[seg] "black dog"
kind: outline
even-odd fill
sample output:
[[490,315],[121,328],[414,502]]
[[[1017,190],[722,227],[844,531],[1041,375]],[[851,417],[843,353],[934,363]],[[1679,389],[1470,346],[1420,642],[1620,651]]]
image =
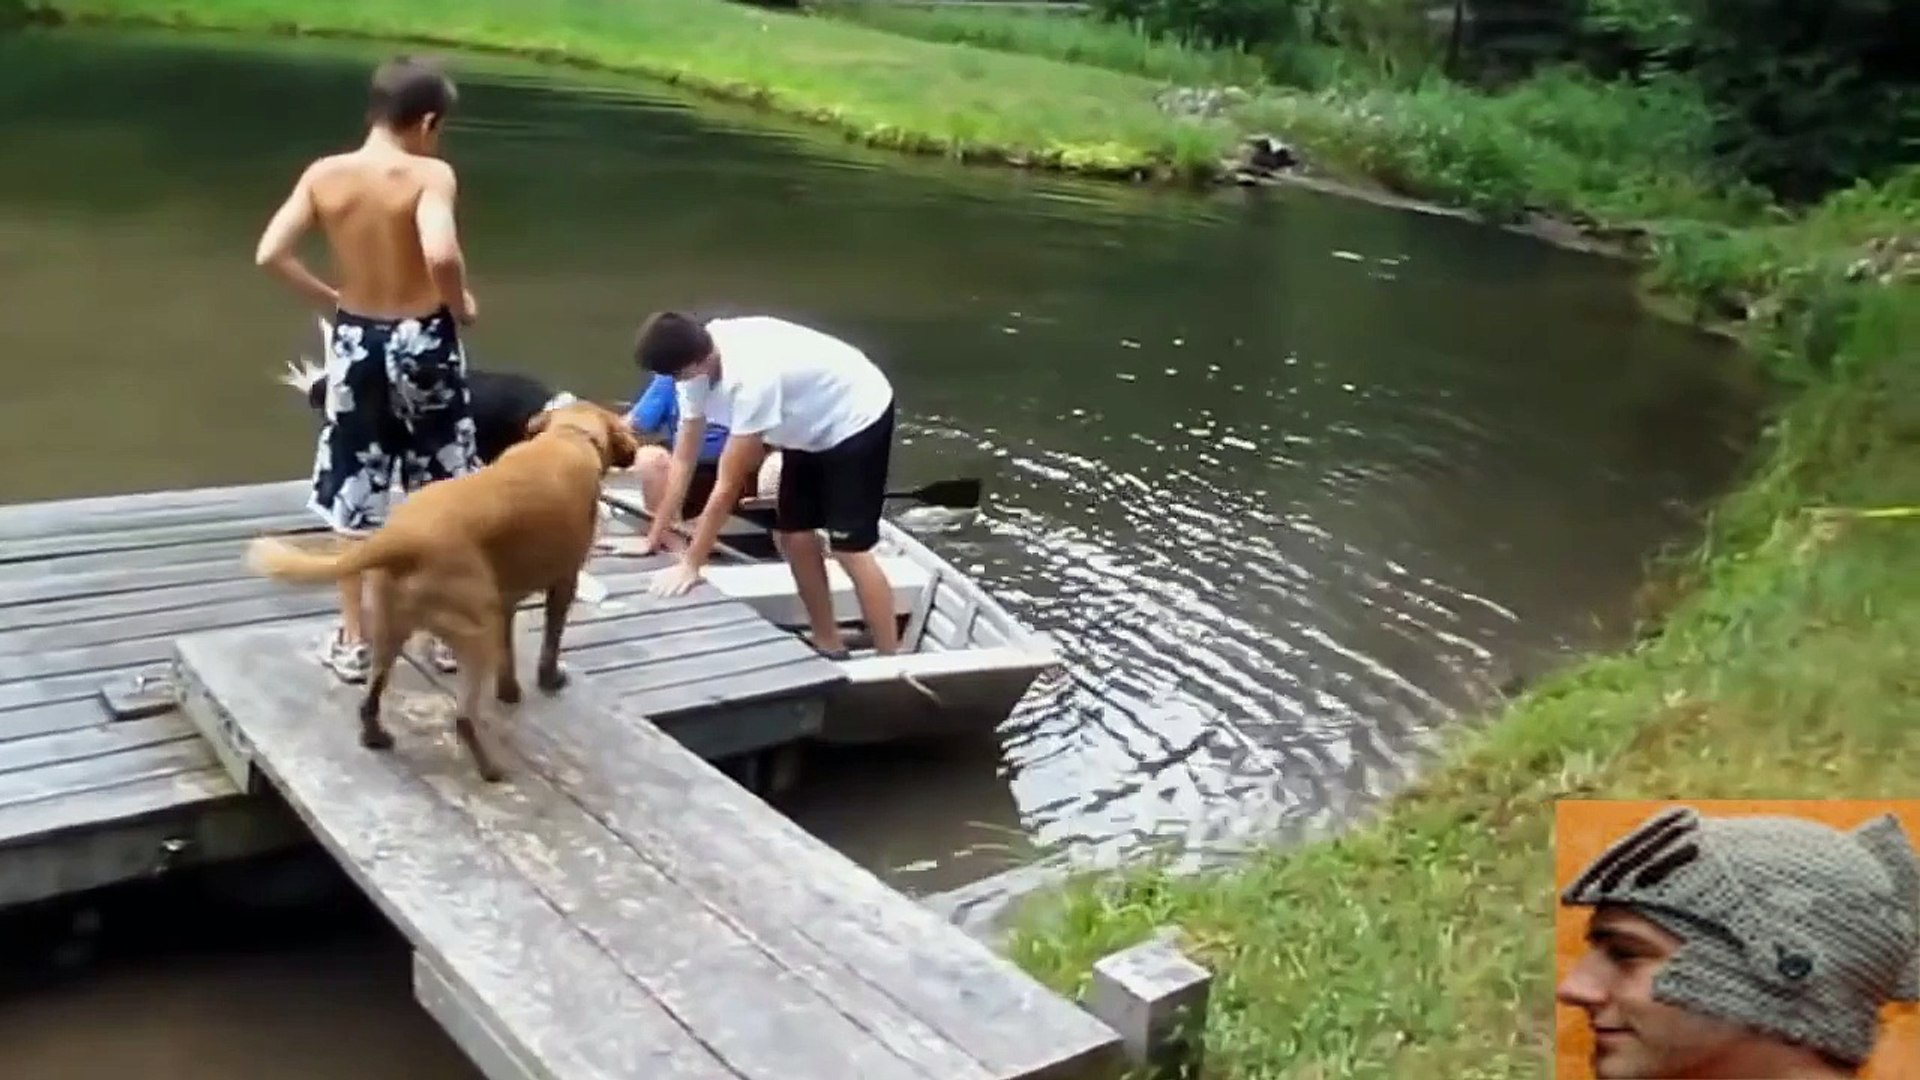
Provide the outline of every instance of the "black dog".
[[[527,426],[534,417],[549,408],[574,400],[571,394],[556,395],[540,380],[524,374],[491,372],[469,369],[467,376],[471,410],[477,431],[477,454],[483,464],[492,461],[507,448],[525,439]],[[324,414],[326,383],[324,369],[307,364],[295,365],[290,363],[280,382],[304,393],[312,410]]]

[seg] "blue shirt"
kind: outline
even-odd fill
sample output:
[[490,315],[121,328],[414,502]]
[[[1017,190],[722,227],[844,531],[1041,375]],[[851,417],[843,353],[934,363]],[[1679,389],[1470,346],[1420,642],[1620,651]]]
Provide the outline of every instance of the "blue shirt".
[[[655,375],[640,398],[631,408],[628,418],[634,429],[647,434],[664,434],[670,445],[677,437],[679,422],[675,380],[665,375]],[[705,428],[703,441],[697,460],[702,463],[717,462],[728,438],[728,428],[709,421]]]

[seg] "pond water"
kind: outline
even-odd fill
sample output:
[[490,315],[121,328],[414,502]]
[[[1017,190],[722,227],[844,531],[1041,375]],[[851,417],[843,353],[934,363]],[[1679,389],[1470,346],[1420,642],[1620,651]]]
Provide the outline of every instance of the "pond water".
[[[1155,192],[879,156],[823,135],[635,83],[493,59],[459,60],[463,99],[445,148],[461,173],[462,226],[484,322],[469,337],[473,364],[533,371],[578,394],[627,399],[638,385],[625,353],[638,319],[661,306],[786,314],[865,346],[896,382],[903,413],[898,484],[976,472],[988,483],[984,513],[926,539],[1062,647],[1068,674],[1045,684],[979,746],[821,755],[785,808],[809,828],[910,892],[964,887],[1032,850],[1055,860],[1108,858],[1165,840],[1200,849],[1337,822],[1405,781],[1422,748],[1505,683],[1619,635],[1645,557],[1693,530],[1696,508],[1730,479],[1753,411],[1717,343],[1639,314],[1623,268],[1466,223],[1296,191]],[[36,31],[0,39],[0,349],[9,376],[0,403],[0,502],[303,476],[312,454],[311,417],[274,377],[286,360],[316,351],[310,318],[250,263],[256,233],[308,157],[356,142],[365,74],[383,50],[357,45]],[[123,994],[164,996],[191,1012],[194,981],[291,977],[197,962],[102,985],[102,1010]],[[306,994],[334,998],[361,954],[325,947]],[[193,1076],[256,1075],[241,1064]]]

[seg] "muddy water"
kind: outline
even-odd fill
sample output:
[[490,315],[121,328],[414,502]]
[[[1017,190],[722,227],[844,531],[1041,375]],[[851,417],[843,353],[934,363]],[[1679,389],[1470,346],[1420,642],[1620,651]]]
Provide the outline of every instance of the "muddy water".
[[[476,365],[531,369],[580,394],[628,398],[636,383],[622,356],[636,319],[659,306],[767,311],[804,319],[866,346],[896,380],[904,410],[899,483],[980,471],[990,504],[978,519],[927,532],[928,541],[1059,642],[1069,666],[978,746],[823,756],[788,811],[904,888],[925,893],[966,885],[1033,849],[1056,861],[1109,858],[1166,839],[1200,849],[1332,822],[1402,783],[1422,747],[1499,685],[1620,632],[1642,558],[1690,529],[1689,511],[1727,481],[1751,404],[1724,383],[1718,347],[1640,316],[1617,267],[1455,222],[1294,192],[1152,193],[873,156],[819,135],[629,83],[488,60],[461,63],[464,103],[446,149],[462,173],[462,222],[485,322],[470,338]],[[0,501],[300,476],[311,460],[311,422],[273,373],[314,343],[306,317],[249,264],[256,232],[308,155],[354,141],[368,48],[56,33],[0,40],[0,347],[8,375],[0,410]],[[177,1028],[188,1041],[228,1028],[216,999],[275,991],[325,1008],[280,1010],[288,1039],[342,1035],[369,1021],[340,982],[383,971],[404,998],[404,970],[390,955],[293,943],[275,959],[160,963],[35,1001],[36,1023],[0,1028],[0,1055],[34,1035],[160,997],[173,1019],[125,1029],[135,1048]],[[275,1075],[436,1075],[404,1062],[416,1035],[394,1030],[337,1044],[336,1072]],[[257,1066],[207,1064],[195,1077],[264,1076]]]

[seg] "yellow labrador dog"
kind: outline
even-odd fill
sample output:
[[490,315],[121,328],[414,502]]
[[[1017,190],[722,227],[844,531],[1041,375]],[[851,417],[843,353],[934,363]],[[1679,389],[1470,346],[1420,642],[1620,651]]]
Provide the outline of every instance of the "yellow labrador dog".
[[418,629],[428,630],[451,647],[465,676],[455,726],[485,780],[497,781],[502,775],[481,724],[481,702],[490,678],[501,703],[516,703],[522,697],[511,646],[515,608],[535,591],[545,593],[545,630],[536,672],[537,686],[552,694],[568,682],[558,660],[560,642],[581,569],[588,559],[599,516],[598,496],[607,470],[632,466],[639,444],[620,416],[593,403],[575,402],[535,416],[528,424],[530,439],[507,448],[495,461],[468,475],[426,485],[394,509],[388,522],[371,536],[328,554],[305,550],[279,537],[259,537],[247,549],[247,563],[254,572],[282,581],[321,582],[365,572],[371,585],[370,624],[372,672],[360,709],[361,743],[372,750],[389,749],[394,741],[379,719],[381,699],[403,644]]

